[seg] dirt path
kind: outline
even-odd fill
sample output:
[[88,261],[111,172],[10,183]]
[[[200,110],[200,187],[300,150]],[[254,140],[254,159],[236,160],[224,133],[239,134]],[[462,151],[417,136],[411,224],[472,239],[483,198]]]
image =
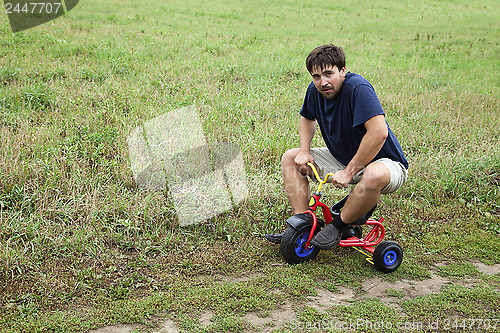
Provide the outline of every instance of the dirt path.
[[[340,294],[323,289],[316,289],[318,296],[310,298],[310,301],[306,305],[322,312],[333,305],[347,305],[353,300],[362,300],[370,298],[376,298],[397,310],[401,310],[398,304],[402,299],[411,299],[419,296],[439,293],[442,288],[452,281],[439,275],[435,271],[430,271],[431,277],[423,281],[403,280],[392,282],[385,281],[377,277],[370,278],[363,283],[362,288],[367,292],[360,295],[355,295],[354,291],[340,286]],[[270,332],[274,329],[290,324],[297,320],[292,303],[287,303],[279,309],[271,311],[268,316],[263,317],[257,313],[251,312],[247,313],[244,317],[253,327],[261,328],[261,332]],[[89,333],[131,333],[135,330],[140,329],[140,325],[129,325],[121,324],[100,328]],[[479,271],[485,274],[492,275],[500,273],[500,264],[493,265],[489,266],[475,261],[474,265]],[[159,329],[154,331],[154,333],[175,333],[179,332],[175,323],[171,320],[166,320],[161,324]],[[214,314],[209,309],[201,314],[199,321],[202,326],[209,326],[212,318]],[[395,292],[400,296],[392,297],[387,295],[388,290]]]

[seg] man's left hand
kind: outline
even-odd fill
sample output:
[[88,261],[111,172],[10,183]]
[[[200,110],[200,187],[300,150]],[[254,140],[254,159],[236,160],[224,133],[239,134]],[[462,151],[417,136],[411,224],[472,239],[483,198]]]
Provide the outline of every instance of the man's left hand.
[[332,183],[335,187],[340,188],[345,188],[349,186],[349,184],[353,177],[344,169],[344,170],[337,171],[331,178],[332,179]]

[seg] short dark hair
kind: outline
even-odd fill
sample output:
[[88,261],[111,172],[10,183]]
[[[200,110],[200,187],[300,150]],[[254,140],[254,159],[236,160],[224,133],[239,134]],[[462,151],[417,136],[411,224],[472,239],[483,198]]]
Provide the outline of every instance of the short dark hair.
[[326,66],[336,66],[340,70],[345,67],[346,60],[345,59],[345,54],[342,48],[331,44],[325,44],[315,48],[306,59],[306,64],[307,70],[311,73],[314,67],[318,67],[323,70]]

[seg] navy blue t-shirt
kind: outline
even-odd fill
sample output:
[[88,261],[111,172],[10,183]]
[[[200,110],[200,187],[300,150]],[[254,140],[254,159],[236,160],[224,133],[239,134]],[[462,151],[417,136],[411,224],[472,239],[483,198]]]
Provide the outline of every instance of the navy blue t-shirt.
[[[326,99],[316,88],[312,81],[308,87],[300,115],[310,120],[316,120],[319,125],[322,135],[327,147],[334,157],[346,166],[356,153],[366,130],[363,124],[372,117],[385,114],[380,102],[371,84],[359,74],[348,72],[338,95],[333,99]],[[385,157],[400,162],[408,169],[408,164],[401,147],[388,125],[388,136],[382,148],[373,160]]]

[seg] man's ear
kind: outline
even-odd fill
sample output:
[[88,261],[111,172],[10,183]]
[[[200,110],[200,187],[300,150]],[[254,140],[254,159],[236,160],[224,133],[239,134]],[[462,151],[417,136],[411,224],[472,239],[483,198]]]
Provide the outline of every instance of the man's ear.
[[344,78],[345,78],[347,71],[345,65],[340,71],[340,73],[343,79]]

